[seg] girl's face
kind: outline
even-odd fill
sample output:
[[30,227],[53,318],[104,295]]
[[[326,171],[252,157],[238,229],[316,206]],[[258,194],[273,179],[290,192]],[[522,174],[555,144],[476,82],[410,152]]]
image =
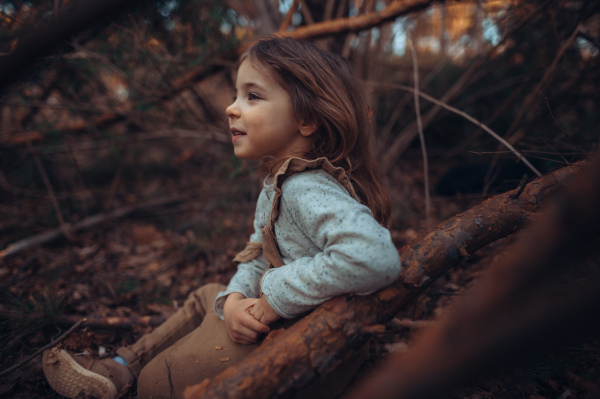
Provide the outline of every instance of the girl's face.
[[293,155],[305,153],[311,149],[310,135],[316,130],[300,122],[295,118],[290,97],[271,75],[270,69],[245,59],[240,66],[237,73],[236,88],[237,95],[233,103],[226,110],[229,120],[235,156],[242,159],[264,160],[271,169],[277,163]]

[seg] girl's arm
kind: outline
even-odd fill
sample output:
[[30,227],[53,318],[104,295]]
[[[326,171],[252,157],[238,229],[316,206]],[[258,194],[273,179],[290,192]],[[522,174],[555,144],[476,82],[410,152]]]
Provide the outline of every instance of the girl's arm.
[[[241,294],[246,298],[258,298],[260,294],[260,279],[268,268],[268,263],[262,254],[257,257],[247,262],[240,263],[236,272],[230,281],[225,291],[219,293],[216,298],[215,303],[215,311],[219,317],[223,318],[223,310],[226,299],[232,293],[236,292]],[[254,242],[263,242],[261,230],[267,219],[271,207],[271,203],[263,189],[258,199],[253,223],[254,227],[254,232],[250,237],[249,241]]]
[[302,314],[334,296],[346,293],[369,294],[395,281],[400,275],[400,259],[388,230],[377,223],[369,209],[352,198],[341,184],[323,170],[295,174],[288,178],[282,188],[281,214],[275,229],[282,254],[286,263],[286,255],[297,251],[297,246],[314,246],[312,253],[292,260],[282,267],[268,270],[262,280],[262,290],[269,304],[277,314],[288,319]]

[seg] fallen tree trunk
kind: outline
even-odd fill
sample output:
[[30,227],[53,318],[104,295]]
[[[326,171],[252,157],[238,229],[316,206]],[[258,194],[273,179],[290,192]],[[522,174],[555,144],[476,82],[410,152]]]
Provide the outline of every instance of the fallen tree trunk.
[[[449,396],[453,389],[475,382],[485,373],[509,363],[513,365],[527,355],[539,353],[539,349],[558,342],[574,332],[588,331],[599,324],[597,316],[600,306],[600,276],[598,239],[600,235],[600,157],[597,156],[567,189],[541,213],[532,226],[521,233],[505,254],[481,279],[471,292],[452,307],[433,328],[426,330],[416,341],[408,352],[393,359],[375,373],[351,395],[351,399],[381,398],[425,399]],[[587,392],[588,398],[599,394],[596,386],[595,393]]]
[[379,330],[376,326],[389,320],[414,298],[420,294],[439,276],[479,249],[520,229],[533,213],[539,209],[544,199],[573,176],[581,168],[579,164],[563,168],[528,184],[518,197],[516,190],[489,199],[477,206],[448,220],[422,236],[418,237],[399,251],[403,269],[400,279],[394,284],[368,296],[342,296],[331,299],[286,330],[269,334],[261,346],[242,362],[232,366],[214,378],[188,388],[185,393],[186,399],[207,398],[218,398],[285,397],[304,388],[318,376],[325,375],[354,354],[355,350],[364,344],[372,331]]

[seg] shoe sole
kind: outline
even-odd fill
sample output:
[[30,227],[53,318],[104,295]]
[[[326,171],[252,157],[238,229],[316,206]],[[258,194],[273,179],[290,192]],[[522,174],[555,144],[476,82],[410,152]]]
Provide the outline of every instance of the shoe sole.
[[80,398],[113,399],[118,398],[118,392],[115,385],[110,379],[86,369],[74,360],[65,350],[54,348],[43,352],[43,370],[47,380],[53,390],[61,395],[71,399]]

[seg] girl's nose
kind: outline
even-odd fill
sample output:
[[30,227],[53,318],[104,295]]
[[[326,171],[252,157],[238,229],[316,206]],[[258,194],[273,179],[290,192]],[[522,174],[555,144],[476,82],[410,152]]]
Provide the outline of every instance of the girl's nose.
[[234,100],[235,101],[226,108],[226,113],[229,118],[234,118],[239,116],[239,109],[236,104],[236,101]]

